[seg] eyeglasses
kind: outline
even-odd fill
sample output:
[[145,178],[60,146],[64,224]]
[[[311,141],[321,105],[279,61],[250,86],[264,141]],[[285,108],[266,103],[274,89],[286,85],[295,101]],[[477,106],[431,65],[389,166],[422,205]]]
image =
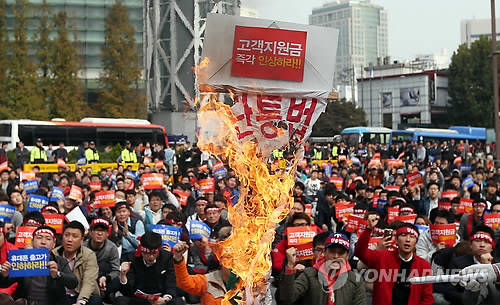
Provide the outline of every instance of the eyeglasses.
[[314,252],[318,252],[323,253],[325,250],[325,248],[321,247],[317,247],[313,248],[313,250]]

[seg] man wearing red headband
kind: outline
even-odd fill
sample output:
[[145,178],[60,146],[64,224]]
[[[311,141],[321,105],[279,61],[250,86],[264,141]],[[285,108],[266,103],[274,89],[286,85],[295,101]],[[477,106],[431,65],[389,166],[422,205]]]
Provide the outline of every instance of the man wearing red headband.
[[161,249],[162,239],[161,235],[151,231],[147,231],[140,239],[140,243],[135,256],[132,262],[122,262],[120,274],[121,291],[124,296],[118,297],[115,302],[116,305],[148,305],[179,304],[180,299],[176,295],[176,281],[172,254]]
[[412,224],[404,223],[396,230],[396,239],[397,251],[381,250],[370,250],[368,246],[372,231],[379,221],[375,218],[368,218],[368,227],[360,236],[355,247],[355,255],[370,268],[376,269],[379,273],[377,278],[374,283],[373,296],[373,304],[377,305],[386,304],[406,304],[410,305],[433,304],[434,299],[432,295],[432,284],[415,285],[408,282],[409,276],[427,276],[433,274],[429,263],[415,254],[416,244],[419,237],[419,232],[416,226]]
[[[482,264],[492,266],[492,252],[495,246],[493,238],[494,234],[492,229],[485,225],[478,225],[472,230],[470,240],[471,249],[472,253],[452,259],[449,265],[449,269],[454,273],[461,269],[471,266]],[[498,304],[498,299],[500,292],[494,285],[487,285],[488,283],[484,280],[480,282],[473,280],[460,282],[460,285],[453,286],[451,283],[444,284],[446,289],[443,288],[445,298],[453,304]],[[482,296],[479,303],[477,297]],[[471,298],[475,298],[474,302]],[[466,270],[464,273],[468,273]]]
[[[78,286],[78,280],[71,270],[67,261],[63,258],[50,253],[50,259],[48,266],[50,272],[50,276],[41,276],[18,278],[8,278],[8,274],[10,267],[10,263],[6,262],[2,268],[1,276],[13,284],[14,280],[18,285],[16,292],[13,299],[22,298],[29,299],[39,305],[64,304],[68,304],[65,288],[74,289]],[[34,249],[45,248],[52,250],[56,246],[55,230],[48,226],[42,226],[33,231],[33,237],[32,244]]]
[[211,237],[215,236],[216,232],[218,232],[220,228],[225,227],[230,225],[229,221],[226,220],[221,218],[221,210],[214,204],[208,204],[205,208],[205,222],[212,230],[212,235]]
[[484,212],[488,207],[487,202],[483,199],[477,199],[473,201],[473,214],[464,213],[460,220],[460,224],[459,228],[458,233],[462,240],[469,240],[472,231],[474,227],[483,223],[483,216]]

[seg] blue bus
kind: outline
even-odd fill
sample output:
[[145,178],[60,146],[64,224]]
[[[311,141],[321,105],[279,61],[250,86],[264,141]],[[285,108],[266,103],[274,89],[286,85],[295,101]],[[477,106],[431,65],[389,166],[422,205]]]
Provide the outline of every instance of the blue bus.
[[341,134],[344,141],[348,146],[356,146],[360,143],[366,144],[369,143],[376,144],[374,143],[388,144],[390,140],[391,133],[391,129],[386,128],[382,127],[352,127],[342,130]]
[[449,141],[453,139],[456,141],[462,140],[471,142],[474,141],[486,142],[486,128],[455,126],[453,126],[448,129],[415,128],[409,128],[405,130],[392,130],[390,138],[390,144],[396,144],[404,142],[402,141],[411,142],[419,142],[423,143],[428,142],[438,142]]

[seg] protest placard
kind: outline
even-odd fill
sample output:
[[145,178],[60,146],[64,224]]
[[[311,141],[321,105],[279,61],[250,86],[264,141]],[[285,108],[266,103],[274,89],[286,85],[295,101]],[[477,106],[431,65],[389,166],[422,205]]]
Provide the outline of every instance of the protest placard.
[[313,245],[311,241],[310,243],[300,244],[295,246],[296,250],[296,256],[298,261],[308,260],[313,258]]
[[392,191],[399,192],[400,190],[400,186],[398,185],[388,185],[384,188],[388,191]]
[[422,175],[417,171],[417,172],[412,173],[407,175],[407,180],[411,188],[412,187],[419,185],[423,185],[424,184],[424,180]]
[[162,174],[154,173],[146,173],[148,174],[143,174],[141,177],[141,181],[144,187],[144,189],[148,190],[153,189],[161,189],[163,186],[163,176]]
[[189,233],[190,235],[190,239],[197,240],[204,238],[209,239],[211,232],[211,228],[205,223],[201,221],[195,220],[191,220],[190,223],[190,229]]
[[44,212],[43,217],[44,215],[46,225],[47,225],[55,229],[57,234],[61,234],[63,230],[63,226],[65,217],[65,215],[61,214],[45,214]]
[[49,275],[48,263],[49,261],[49,248],[40,248],[38,249],[31,249],[9,250],[8,253],[8,260],[11,265],[9,272],[9,278],[22,277],[45,276]]
[[452,224],[430,224],[429,228],[431,236],[432,242],[435,244],[439,244],[437,243],[444,242],[447,246],[451,247],[455,245],[456,239],[456,226],[453,222]]
[[203,179],[199,180],[200,190],[201,192],[206,193],[213,193],[215,190],[215,179],[213,178],[206,178],[208,179]]
[[213,172],[215,179],[220,180],[226,177],[227,175],[227,170],[224,166],[222,162],[218,161],[213,167]]
[[312,216],[312,212],[313,206],[312,204],[305,204],[304,206],[305,208],[304,213],[310,217]]
[[473,203],[473,199],[464,198],[462,197],[459,202],[459,206],[457,210],[457,213],[460,214],[466,213],[470,214],[473,212],[473,208],[472,203]]
[[100,191],[102,186],[101,187],[101,182],[89,182],[88,184],[90,188],[90,190],[91,192],[96,191]]
[[341,177],[330,177],[329,180],[329,182],[334,184],[338,191],[342,189],[344,179]]
[[398,215],[395,219],[395,221],[401,221],[399,222],[414,224],[417,216],[416,214],[410,214],[408,215],[402,215],[404,216]]
[[500,214],[496,213],[492,214],[485,214],[483,215],[484,219],[484,224],[495,230],[499,227],[500,223]]
[[182,229],[173,226],[163,225],[151,225],[151,231],[155,232],[161,235],[162,237],[162,245],[168,244],[170,247],[174,247],[178,242],[181,234]]
[[386,163],[388,167],[393,167],[395,168],[404,166],[404,164],[403,160],[397,159],[388,159],[387,158]]
[[78,221],[79,222],[87,229],[89,229],[89,224],[86,218],[80,208],[80,207],[76,206],[78,207],[73,208],[65,217],[68,222],[74,221]]
[[399,208],[397,207],[389,207],[387,213],[387,222],[390,223],[394,222],[399,215]]
[[348,216],[353,213],[354,208],[355,204],[353,203],[341,202],[334,204],[335,212],[335,213],[337,220],[342,221],[343,218]]
[[45,206],[48,204],[49,200],[48,198],[42,195],[40,195],[30,194],[28,199],[26,212],[39,211]]
[[365,229],[368,223],[368,222],[363,216],[359,216],[354,214],[350,214],[348,217],[347,225],[345,230],[348,232],[356,232],[360,227],[364,227],[362,228]]
[[472,177],[469,176],[465,178],[462,182],[462,186],[468,188],[473,186],[474,185],[474,181]]
[[23,190],[28,194],[34,193],[34,192],[38,190],[39,186],[38,180],[34,179],[33,180],[29,180],[24,182],[23,185]]
[[49,201],[55,201],[53,202],[60,200],[60,199],[64,200],[65,196],[63,191],[61,188],[57,187],[53,187],[52,190]]
[[175,194],[179,195],[178,201],[180,205],[185,206],[187,205],[189,196],[190,196],[190,192],[182,191],[178,189],[174,189],[172,192]]
[[316,236],[317,232],[315,227],[307,226],[301,226],[299,227],[288,227],[286,230],[287,240],[288,246],[293,246],[306,243],[312,242],[313,238]]
[[62,168],[66,167],[66,163],[63,159],[59,158],[58,157],[57,162],[58,167],[64,167]]
[[82,193],[82,189],[79,187],[75,185],[72,185],[69,193],[68,198],[75,200],[79,200],[82,199],[83,194]]
[[37,228],[38,227],[24,226],[19,226],[17,229],[15,240],[15,246],[20,249],[24,249],[27,245],[31,245],[33,237],[33,233]]
[[8,161],[3,161],[5,162],[0,163],[0,173],[4,171],[8,171],[9,167],[8,166]]
[[458,191],[454,190],[449,190],[441,193],[441,198],[446,198],[452,200],[459,195]]
[[16,210],[15,206],[13,206],[5,204],[0,204],[0,220],[2,220],[4,222],[10,222]]
[[440,210],[444,210],[449,211],[451,208],[451,202],[449,201],[445,201],[439,200],[438,203],[438,209]]
[[94,209],[95,208],[112,207],[116,205],[115,191],[113,190],[109,190],[107,191],[102,191],[95,193]]
[[36,178],[36,176],[34,172],[32,171],[22,171],[20,174],[20,180],[22,181],[26,181],[35,180]]

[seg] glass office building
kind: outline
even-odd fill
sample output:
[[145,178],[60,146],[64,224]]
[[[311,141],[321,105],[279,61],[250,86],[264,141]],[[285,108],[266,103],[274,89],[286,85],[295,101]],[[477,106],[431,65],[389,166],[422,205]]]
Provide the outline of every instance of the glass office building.
[[[46,0],[51,14],[53,14],[63,11],[67,12],[70,29],[75,35],[77,40],[82,62],[80,74],[84,82],[86,99],[90,103],[95,101],[98,84],[97,80],[101,71],[101,64],[100,53],[101,49],[104,44],[105,30],[105,24],[108,10],[115,2],[115,0]],[[137,44],[138,55],[142,67],[143,57],[143,0],[121,0],[122,4],[128,9],[130,23],[135,27],[136,31],[135,37]],[[32,40],[38,28],[38,23],[37,19],[40,11],[39,7],[43,2],[43,0],[30,0],[32,7],[30,14],[32,18],[28,30],[28,39]],[[17,1],[13,0],[7,0],[7,26],[11,36],[15,20],[13,12],[10,6]],[[71,31],[70,33],[71,38],[73,38]],[[53,38],[56,33],[52,33]]]

